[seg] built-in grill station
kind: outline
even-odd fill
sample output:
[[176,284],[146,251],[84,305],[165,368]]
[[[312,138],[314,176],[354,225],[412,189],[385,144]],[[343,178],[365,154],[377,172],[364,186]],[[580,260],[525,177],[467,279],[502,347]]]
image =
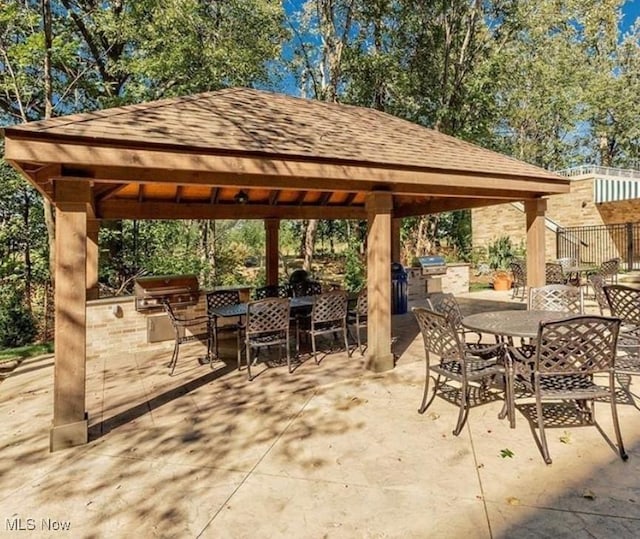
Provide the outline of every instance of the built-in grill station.
[[429,276],[440,276],[446,274],[447,270],[447,266],[445,261],[443,257],[439,256],[424,256],[418,258],[421,267],[422,275]]
[[422,280],[424,279],[423,293],[427,294],[442,292],[442,278],[447,272],[447,264],[442,256],[423,256],[417,258],[420,264]]
[[168,301],[174,307],[192,306],[198,304],[199,294],[199,284],[196,275],[174,275],[172,276],[165,276],[143,277],[136,280],[134,285],[135,305],[136,311],[143,312],[161,310],[165,301]]

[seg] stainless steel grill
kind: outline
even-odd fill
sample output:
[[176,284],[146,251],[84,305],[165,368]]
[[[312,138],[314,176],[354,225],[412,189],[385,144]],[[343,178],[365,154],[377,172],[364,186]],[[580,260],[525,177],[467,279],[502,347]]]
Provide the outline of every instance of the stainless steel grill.
[[172,306],[176,307],[193,305],[197,304],[199,297],[199,284],[196,275],[174,275],[172,276],[164,276],[146,277],[137,279],[134,286],[135,303],[137,311],[147,311],[157,309],[161,309],[164,301],[169,301]]
[[446,274],[447,270],[447,266],[445,261],[443,257],[439,256],[424,256],[418,258],[421,266],[422,271],[422,275],[433,276],[437,276]]

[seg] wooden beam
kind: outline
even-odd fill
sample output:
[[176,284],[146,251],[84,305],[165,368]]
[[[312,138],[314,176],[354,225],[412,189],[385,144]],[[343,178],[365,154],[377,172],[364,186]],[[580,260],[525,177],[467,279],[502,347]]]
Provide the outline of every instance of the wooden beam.
[[304,190],[299,192],[295,202],[295,204],[300,205],[302,205],[306,196],[308,192],[309,191]]
[[175,201],[176,203],[180,203],[182,198],[183,188],[183,186],[179,185],[176,188],[176,194]]
[[39,182],[43,182],[61,176],[62,170],[62,166],[59,164],[49,164],[40,167],[32,173],[32,177],[35,181]]
[[322,206],[326,206],[332,195],[332,193],[330,192],[323,192],[319,200],[318,204]]
[[401,232],[402,218],[393,218],[391,226],[391,260],[394,262],[401,262]]
[[137,199],[139,203],[143,203],[145,199],[144,193],[145,191],[145,184],[140,184],[138,190],[138,194]]
[[[90,203],[88,190],[85,190],[86,199],[83,205],[78,202],[79,194],[56,184],[57,208],[56,213],[55,324],[55,348],[53,402],[54,406],[53,423],[50,433],[50,447],[51,451],[86,443],[88,439],[86,408],[86,389],[85,384],[86,362],[86,343],[87,217],[86,208]],[[66,196],[73,194],[69,203],[65,202]]]
[[95,219],[87,219],[87,234],[86,257],[86,300],[99,299],[99,240],[100,221]]
[[210,203],[213,204],[217,204],[220,189],[216,187],[211,190]]
[[422,215],[429,215],[449,211],[474,208],[500,204],[511,201],[520,201],[523,199],[513,199],[509,200],[492,198],[439,198],[408,205],[402,205],[394,210],[394,217],[398,218]]
[[[85,166],[88,162],[97,167],[95,179],[112,179],[118,181],[164,181],[158,178],[165,174],[165,181],[175,181],[170,178],[178,173],[194,174],[193,183],[212,183],[210,178],[197,180],[198,173],[236,174],[269,178],[272,187],[300,187],[301,177],[315,187],[316,180],[329,181],[338,179],[343,189],[353,190],[354,184],[377,185],[404,184],[408,186],[441,186],[446,188],[487,189],[508,189],[516,191],[538,192],[538,195],[569,192],[569,179],[554,176],[524,177],[506,173],[502,174],[431,169],[403,166],[369,165],[332,160],[307,160],[263,157],[219,155],[171,150],[132,149],[73,143],[62,141],[29,140],[10,134],[5,137],[5,155],[7,160],[14,161],[57,163]],[[280,178],[285,185],[273,185],[273,178]],[[335,190],[331,188],[318,187],[322,190]]]
[[280,190],[275,190],[271,192],[269,199],[269,204],[271,205],[275,205],[277,204],[280,193]]
[[101,202],[109,199],[116,195],[120,191],[127,187],[127,184],[115,184],[117,185],[112,185],[104,187],[98,192],[96,192],[95,196],[96,202]]
[[384,192],[376,192],[367,194],[366,207],[368,221],[367,254],[368,331],[368,340],[366,366],[370,370],[377,372],[389,370],[394,367],[394,360],[391,347],[391,215],[393,208],[393,203],[391,194]]
[[537,287],[542,286],[546,283],[545,268],[545,214],[547,203],[546,199],[537,199],[526,201],[525,202],[527,245],[527,254],[526,258],[527,266],[527,285],[530,287]]
[[280,204],[275,206],[264,204],[222,204],[214,205],[207,203],[167,202],[127,200],[111,199],[97,204],[97,216],[102,219],[253,219],[270,218],[293,219],[366,219],[366,213],[364,207],[318,206],[301,206]]
[[346,198],[344,202],[344,205],[350,205],[354,202],[353,201],[357,195],[357,192],[352,192],[348,193]]

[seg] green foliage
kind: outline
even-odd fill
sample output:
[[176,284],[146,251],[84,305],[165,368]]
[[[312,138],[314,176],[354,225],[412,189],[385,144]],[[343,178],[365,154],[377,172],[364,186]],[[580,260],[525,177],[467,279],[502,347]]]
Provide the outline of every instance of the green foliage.
[[508,269],[510,261],[516,256],[516,253],[509,236],[501,236],[488,245],[487,252],[488,250],[488,263],[491,268],[495,270],[504,270]]
[[11,348],[25,345],[30,343],[35,339],[37,332],[36,323],[32,315],[24,304],[22,295],[15,286],[9,286],[5,285],[0,288],[0,347]]
[[365,266],[362,255],[360,254],[356,244],[351,242],[345,254],[345,286],[348,291],[355,292],[361,290],[366,281]]

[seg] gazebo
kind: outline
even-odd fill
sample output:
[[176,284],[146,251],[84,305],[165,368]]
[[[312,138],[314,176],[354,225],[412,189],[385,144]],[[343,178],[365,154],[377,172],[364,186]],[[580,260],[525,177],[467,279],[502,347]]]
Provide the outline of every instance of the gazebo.
[[5,128],[5,158],[45,197],[49,199],[56,208],[55,342],[54,409],[50,437],[52,450],[87,442],[88,421],[85,410],[86,326],[86,300],[98,297],[98,230],[102,219],[215,219],[238,218],[265,219],[268,284],[276,284],[278,277],[278,232],[280,219],[367,219],[367,261],[369,308],[367,367],[377,372],[394,368],[391,347],[391,262],[398,259],[400,218],[522,200],[526,208],[528,285],[536,286],[544,283],[544,232],[545,196],[569,191],[567,178],[372,109],[320,102],[245,88],[231,89],[63,117]]

